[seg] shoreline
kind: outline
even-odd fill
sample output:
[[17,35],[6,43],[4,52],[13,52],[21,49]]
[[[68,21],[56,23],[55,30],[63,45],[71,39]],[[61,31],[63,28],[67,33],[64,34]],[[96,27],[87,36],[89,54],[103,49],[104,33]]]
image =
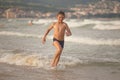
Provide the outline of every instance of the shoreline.
[[19,66],[11,65],[3,63],[0,63],[0,80],[22,80],[20,79],[25,80],[42,80],[40,79],[45,80],[120,80],[120,76],[119,78],[120,73],[120,69],[119,65],[105,64],[104,65],[100,64],[94,64],[84,65],[80,65],[72,67],[67,68],[63,70],[46,70],[39,68],[30,67],[24,66],[26,67],[22,66]]

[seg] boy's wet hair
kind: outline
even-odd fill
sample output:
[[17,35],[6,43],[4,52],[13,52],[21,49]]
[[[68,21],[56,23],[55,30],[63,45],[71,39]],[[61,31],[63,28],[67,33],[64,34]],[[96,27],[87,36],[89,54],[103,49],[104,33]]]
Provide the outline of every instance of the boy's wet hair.
[[61,15],[65,16],[65,12],[61,11],[59,11],[57,15],[61,14]]

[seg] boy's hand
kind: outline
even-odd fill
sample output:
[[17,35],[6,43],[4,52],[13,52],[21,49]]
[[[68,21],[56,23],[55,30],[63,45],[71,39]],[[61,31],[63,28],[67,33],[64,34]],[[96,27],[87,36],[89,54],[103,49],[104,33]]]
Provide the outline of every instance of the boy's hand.
[[72,35],[68,32],[66,32],[66,36],[70,36]]
[[42,39],[42,43],[45,44],[46,40],[47,39],[43,37]]

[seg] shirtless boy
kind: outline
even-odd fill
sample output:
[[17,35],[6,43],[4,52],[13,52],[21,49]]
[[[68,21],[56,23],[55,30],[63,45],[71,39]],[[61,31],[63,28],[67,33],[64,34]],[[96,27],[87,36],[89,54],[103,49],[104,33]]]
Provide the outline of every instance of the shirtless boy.
[[66,33],[66,36],[71,36],[72,34],[69,27],[68,26],[64,21],[63,23],[63,21],[65,17],[65,13],[61,11],[59,13],[58,11],[57,18],[57,22],[53,22],[49,27],[42,38],[42,43],[44,44],[46,41],[46,37],[51,30],[53,29],[54,30],[53,37],[53,44],[56,48],[56,50],[55,54],[51,63],[51,67],[56,67],[59,61],[60,57],[61,54],[64,47],[64,37]]

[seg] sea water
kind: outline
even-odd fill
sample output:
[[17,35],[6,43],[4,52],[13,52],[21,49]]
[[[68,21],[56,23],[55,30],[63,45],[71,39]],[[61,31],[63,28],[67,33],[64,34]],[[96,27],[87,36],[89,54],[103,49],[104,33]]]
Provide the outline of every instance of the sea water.
[[[15,73],[17,74],[15,75],[23,75],[19,73],[23,66],[25,66],[29,67],[28,72],[25,73],[30,75],[29,70],[34,70],[31,68],[33,68],[39,71],[38,72],[36,71],[30,74],[36,74],[42,73],[48,76],[48,79],[47,77],[43,78],[45,76],[43,75],[38,79],[49,80],[53,80],[53,78],[49,78],[49,74],[44,70],[50,70],[49,68],[51,60],[52,59],[54,55],[55,49],[52,43],[54,42],[52,41],[53,35],[53,31],[51,31],[47,37],[47,41],[44,45],[41,43],[41,39],[44,34],[45,31],[51,23],[55,21],[54,19],[38,19],[40,20],[33,19],[33,25],[29,25],[28,23],[30,19],[0,19],[0,61],[2,65],[3,63],[7,64],[7,66],[10,64],[11,66],[14,65],[11,70],[11,68],[3,66],[2,67],[12,71],[13,68],[19,71]],[[120,64],[120,20],[104,20],[86,19],[82,20],[78,19],[70,19],[64,21],[67,23],[71,30],[72,34],[73,35],[69,37],[65,36],[65,46],[61,56],[61,58],[57,68],[58,71],[59,69],[60,71],[57,76],[59,76],[64,73],[65,75],[66,73],[66,68],[67,69],[73,69],[80,65],[87,64],[94,64],[105,63]],[[60,79],[61,80],[74,80],[71,78],[72,79],[66,78],[60,78]],[[20,80],[29,80],[27,77],[23,79],[17,78]],[[33,80],[35,76],[32,76],[31,80]],[[11,80],[15,80],[17,79],[13,77]],[[61,70],[65,71],[65,72],[61,72]],[[69,74],[72,75],[72,74],[73,73]],[[60,80],[56,79],[54,80]],[[15,67],[18,66],[17,68]]]

